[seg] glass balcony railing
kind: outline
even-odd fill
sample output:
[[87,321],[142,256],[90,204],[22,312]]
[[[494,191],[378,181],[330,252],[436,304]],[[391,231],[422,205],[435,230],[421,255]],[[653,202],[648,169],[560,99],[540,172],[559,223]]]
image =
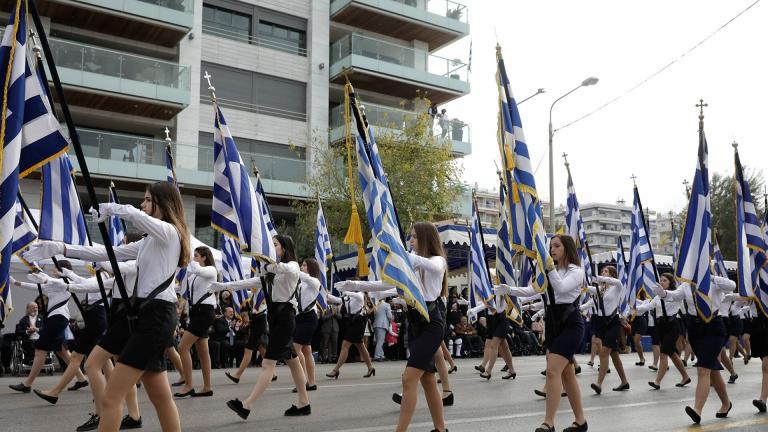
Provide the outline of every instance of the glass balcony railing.
[[299,43],[291,43],[284,41],[271,39],[264,37],[248,35],[207,24],[203,24],[202,29],[203,33],[237,41],[239,42],[272,49],[290,54],[297,55],[303,57],[307,57],[308,51],[306,47],[302,47]]
[[[364,104],[366,118],[371,125],[398,130],[404,129],[412,122],[416,121],[418,114],[413,111],[373,104]],[[448,138],[454,141],[467,142],[471,142],[470,129],[469,125],[459,119],[451,119],[446,123],[441,124],[439,120],[435,119],[432,125],[432,130],[434,135],[439,138]],[[342,104],[331,109],[329,122],[331,130],[344,126],[344,109]]]
[[[165,167],[165,140],[145,137],[114,133],[84,128],[78,128],[78,134],[85,156],[138,165],[151,165]],[[249,167],[255,165],[259,168],[262,178],[266,179],[300,183],[306,182],[306,160],[297,159],[245,152],[240,152],[243,161]],[[213,172],[213,147],[201,147],[185,144],[173,143],[172,146],[177,170],[186,170],[208,172]]]
[[[465,5],[449,0],[386,0],[386,1],[400,4],[418,9],[425,10],[430,13],[435,15],[442,16],[459,21],[463,23],[468,23],[468,9]],[[344,0],[335,0],[331,3],[338,1],[346,1]]]
[[70,69],[144,83],[184,90],[190,90],[190,68],[176,63],[161,60],[60,39],[49,38],[51,48],[57,67]]
[[467,64],[459,59],[449,59],[430,54],[425,51],[411,48],[356,34],[351,34],[345,36],[333,44],[330,51],[330,60],[332,64],[341,60],[350,55],[356,55],[386,63],[424,71],[431,74],[458,80],[468,82]]
[[146,3],[163,7],[182,12],[193,12],[193,8],[194,4],[193,0],[137,0],[143,3]]

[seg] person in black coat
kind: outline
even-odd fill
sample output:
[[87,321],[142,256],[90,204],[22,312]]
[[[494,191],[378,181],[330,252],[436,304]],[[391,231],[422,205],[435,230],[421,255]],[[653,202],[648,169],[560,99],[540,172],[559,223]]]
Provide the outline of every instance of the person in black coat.
[[212,331],[209,342],[209,350],[212,361],[212,367],[216,369],[231,363],[236,335],[236,321],[233,308],[227,306],[224,310],[224,315],[219,317],[214,321]]

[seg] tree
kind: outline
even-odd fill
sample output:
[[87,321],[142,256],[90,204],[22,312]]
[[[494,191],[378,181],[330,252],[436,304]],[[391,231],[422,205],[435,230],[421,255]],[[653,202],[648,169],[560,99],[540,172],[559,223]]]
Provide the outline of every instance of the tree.
[[[717,231],[720,248],[726,260],[736,260],[737,236],[736,201],[736,184],[734,175],[722,175],[718,173],[714,173],[711,178],[710,183],[711,208],[712,216],[712,229]],[[754,170],[748,171],[745,165],[744,173],[747,178],[759,218],[765,212],[762,193],[765,182],[761,171]]]
[[[462,189],[460,178],[462,171],[460,164],[452,157],[450,137],[439,139],[432,135],[432,118],[424,112],[382,128],[374,128],[375,137],[403,230],[408,230],[415,221],[434,221],[452,217],[456,200]],[[343,141],[327,146],[317,138],[313,142],[313,171],[306,182],[310,196],[321,198],[326,219],[334,250],[337,254],[353,250],[341,243],[349,225],[351,205],[346,160],[347,149]],[[317,200],[291,202],[297,215],[296,224],[292,232],[297,239],[298,252],[304,256],[313,256],[315,221],[317,209]],[[351,149],[356,202],[366,242],[371,238],[358,179],[355,143],[353,138]]]

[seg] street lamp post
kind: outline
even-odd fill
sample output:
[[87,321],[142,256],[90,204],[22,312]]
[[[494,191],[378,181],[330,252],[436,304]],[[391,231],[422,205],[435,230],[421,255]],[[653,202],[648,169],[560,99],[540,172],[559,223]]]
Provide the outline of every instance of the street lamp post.
[[554,234],[556,230],[555,225],[554,208],[555,210],[554,189],[554,170],[553,147],[553,140],[554,130],[552,124],[552,112],[555,104],[580,88],[597,84],[599,80],[595,77],[589,77],[583,81],[580,85],[571,90],[555,100],[550,107],[549,118],[549,192],[550,197],[549,210],[549,215],[550,219],[549,228],[550,233]]

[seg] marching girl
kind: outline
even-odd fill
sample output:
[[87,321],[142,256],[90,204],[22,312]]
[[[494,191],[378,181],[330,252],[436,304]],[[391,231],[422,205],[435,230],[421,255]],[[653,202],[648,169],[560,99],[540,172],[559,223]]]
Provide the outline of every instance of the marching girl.
[[760,414],[766,413],[766,401],[768,398],[768,315],[767,317],[768,310],[764,310],[762,306],[757,304],[761,300],[757,299],[751,301],[750,309],[751,321],[749,326],[750,340],[750,355],[761,360],[762,380],[759,397],[753,400],[753,404]]
[[[209,329],[215,320],[216,296],[210,288],[212,283],[216,282],[218,274],[211,250],[205,246],[201,246],[194,250],[193,259],[188,266],[184,280],[176,288],[178,294],[184,291],[189,291],[189,316],[190,322],[179,344],[179,352],[182,362],[183,387],[173,396],[179,398],[190,397],[208,397],[213,396],[211,377],[211,360],[208,345],[208,337]],[[191,348],[194,344],[199,358],[203,381],[203,388],[201,392],[196,392],[193,385]]]
[[745,364],[748,363],[748,356],[746,350],[741,346],[740,342],[745,330],[742,310],[744,306],[743,302],[739,300],[738,293],[731,293],[726,296],[729,303],[728,316],[728,323],[727,327],[728,331],[728,355],[732,361],[737,351],[745,360]]
[[[507,336],[511,330],[509,320],[507,316],[509,309],[506,295],[494,295],[491,301],[493,310],[496,312],[487,316],[490,338],[484,348],[483,364],[481,366],[484,370],[480,373],[480,377],[485,379],[490,380],[495,362],[501,350],[501,354],[507,366],[507,374],[501,378],[506,379],[512,379],[516,378],[516,374],[507,342]],[[489,307],[484,303],[472,309],[470,313],[473,316]]]
[[[660,389],[660,385],[668,369],[668,363],[670,359],[680,374],[682,379],[675,387],[683,387],[688,385],[691,381],[679,356],[677,344],[681,331],[681,326],[677,316],[682,306],[683,297],[673,296],[666,300],[657,294],[648,304],[638,305],[637,310],[641,312],[655,308],[656,314],[655,325],[660,341],[660,359],[656,377],[654,381],[649,381],[648,385],[657,390]],[[672,292],[676,290],[674,276],[670,273],[662,273],[659,278],[659,286],[666,291]]]
[[632,342],[640,360],[634,364],[637,366],[645,366],[645,360],[644,351],[642,347],[642,336],[648,334],[648,313],[643,314],[633,313],[635,311],[629,310],[627,319],[630,323],[632,328]]
[[[436,227],[430,222],[416,222],[410,232],[410,245],[413,252],[408,253],[409,260],[421,279],[423,291],[422,295],[426,302],[429,316],[429,322],[425,322],[417,310],[408,308],[410,320],[408,342],[410,355],[402,378],[403,390],[399,417],[396,432],[406,431],[414,413],[418,396],[417,387],[420,382],[424,391],[434,426],[433,432],[446,432],[443,414],[443,406],[435,378],[435,355],[439,350],[443,338],[444,320],[437,303],[442,294],[447,293],[447,261]],[[343,281],[336,284],[336,288],[342,291],[367,291],[371,292],[392,290],[394,286],[381,281]]]
[[723,321],[726,331],[726,335],[724,341],[724,345],[719,354],[719,359],[723,366],[730,374],[728,384],[734,384],[739,377],[735,370],[732,357],[728,355],[737,349],[732,344],[733,341],[738,347],[738,341],[743,331],[742,324],[738,312],[741,308],[741,302],[738,301],[739,295],[733,292],[723,295],[719,310],[719,315]]
[[755,304],[754,300],[748,300],[741,311],[742,321],[742,326],[744,330],[742,338],[743,346],[746,355],[743,360],[745,365],[747,365],[752,357],[751,352],[751,334],[753,317],[756,316]]
[[[296,329],[294,333],[293,345],[306,376],[306,391],[317,391],[317,386],[315,382],[315,365],[311,343],[319,322],[316,310],[317,299],[321,289],[321,283],[319,279],[321,271],[318,262],[312,258],[306,258],[301,266],[300,281],[296,297],[297,303]],[[293,392],[299,392],[295,388]]]
[[354,292],[351,291],[343,293],[341,297],[337,297],[327,293],[328,302],[334,304],[339,304],[343,305],[342,311],[343,327],[344,331],[341,349],[335,366],[326,376],[330,378],[338,379],[341,367],[344,365],[348,357],[349,349],[353,344],[357,349],[361,358],[365,363],[368,369],[367,373],[362,377],[367,378],[375,375],[375,369],[372,364],[367,348],[363,343],[363,335],[367,321],[365,314],[364,316],[365,296],[362,292]]
[[601,347],[599,352],[600,364],[597,383],[591,383],[591,388],[599,395],[602,390],[602,384],[605,378],[610,358],[621,381],[618,387],[613,388],[613,391],[625,391],[630,388],[620,356],[619,347],[620,330],[622,326],[618,310],[621,300],[623,285],[621,281],[617,279],[618,274],[614,266],[605,266],[602,270],[600,275],[593,278],[599,287],[588,286],[587,290],[594,296],[591,301],[598,298],[597,313],[600,317],[600,327],[598,327],[596,336],[601,340]]
[[[244,352],[243,357],[237,370],[233,373],[225,372],[226,377],[236,384],[240,382],[240,379],[252,360],[253,351],[258,351],[263,360],[266,354],[266,348],[268,344],[268,336],[267,309],[264,292],[260,288],[257,293],[253,294],[250,323],[249,336],[244,348]],[[277,380],[277,376],[273,375],[272,381]],[[249,287],[243,288],[248,289]]]
[[[296,327],[294,299],[299,282],[300,268],[296,258],[293,238],[285,235],[275,235],[273,239],[278,262],[265,265],[267,288],[265,298],[267,302],[267,316],[270,336],[262,366],[262,370],[250,395],[242,401],[235,399],[227,402],[227,406],[243,419],[247,419],[251,411],[252,404],[266,391],[274,377],[277,361],[284,360],[289,367],[298,395],[298,405],[293,405],[283,413],[287,416],[299,416],[311,414],[311,408],[305,385],[306,381],[302,368],[293,347],[293,335]],[[230,282],[213,284],[213,289],[219,291],[229,288],[239,290],[256,288],[263,290],[261,277]]]
[[[691,316],[689,334],[691,345],[697,357],[697,382],[694,407],[686,406],[685,411],[695,424],[699,424],[701,420],[701,414],[710,390],[710,385],[714,388],[721,401],[721,407],[716,413],[717,418],[726,418],[733,405],[728,396],[725,383],[720,374],[722,367],[718,360],[726,335],[725,326],[722,319],[719,315],[715,315],[710,322],[706,322],[697,315],[697,307],[687,311]],[[711,290],[709,294],[714,311],[719,309],[724,294],[733,291],[737,285],[729,279],[711,275]],[[687,284],[682,284],[680,288],[675,290],[663,288],[664,283],[654,286],[654,292],[662,299],[670,300],[667,304],[687,299],[690,304],[694,304],[693,288]],[[661,279],[672,276],[664,273]]]
[[[579,385],[575,373],[575,368],[570,366],[573,357],[581,345],[584,332],[584,324],[578,303],[584,279],[584,272],[580,265],[580,261],[574,240],[570,236],[557,234],[550,241],[550,254],[557,266],[548,270],[548,278],[551,288],[547,289],[546,331],[547,361],[545,390],[546,394],[546,412],[544,422],[535,432],[554,432],[554,418],[558,408],[563,386],[576,419],[571,425],[563,430],[566,432],[576,432],[587,431],[588,427],[584,414]],[[533,287],[510,287],[506,285],[500,285],[493,290],[498,294],[508,294],[524,297],[536,294]]]
[[652,364],[647,367],[654,372],[658,371],[658,367],[660,355],[660,339],[658,330],[656,326],[657,321],[656,308],[655,303],[652,304],[653,299],[647,297],[647,294],[644,289],[639,295],[634,311],[638,316],[642,315],[646,315],[647,319],[647,333],[651,338],[651,343],[653,359]]
[[[136,287],[132,296],[136,298],[136,305],[132,308],[138,315],[131,333],[120,353],[117,364],[107,383],[102,403],[100,429],[113,432],[119,429],[123,401],[140,378],[157,412],[163,431],[181,431],[178,412],[173,400],[166,374],[164,353],[177,323],[175,290],[172,283],[177,267],[186,266],[190,255],[189,236],[180,195],[175,187],[166,182],[158,182],[147,187],[140,211],[131,206],[112,203],[100,203],[97,221],[102,221],[113,215],[120,216],[148,234],[140,241],[115,247],[115,254],[118,260],[137,260]],[[31,248],[27,255],[31,259],[41,259],[60,254],[70,257],[92,261],[102,261],[108,259],[103,246],[66,246],[59,243],[47,242]]]

